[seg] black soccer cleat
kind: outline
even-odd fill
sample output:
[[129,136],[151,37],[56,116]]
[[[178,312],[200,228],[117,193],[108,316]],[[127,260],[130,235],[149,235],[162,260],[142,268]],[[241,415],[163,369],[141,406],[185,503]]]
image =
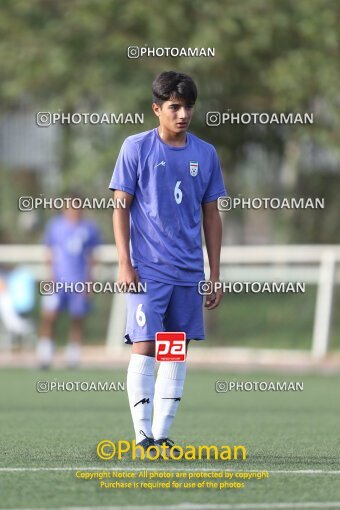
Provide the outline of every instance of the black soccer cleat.
[[[153,438],[146,436],[146,434],[141,429],[140,434],[141,434],[146,437],[144,439],[135,445],[144,448],[144,453],[146,453],[147,449],[152,446],[155,446],[155,442]],[[152,448],[149,452],[148,456],[152,457],[154,457],[158,454],[156,448]],[[141,453],[138,448],[138,450],[136,450],[136,457],[141,457]],[[148,460],[146,454],[144,460]]]
[[[169,452],[171,448],[172,450],[172,455],[177,458],[181,456],[184,452],[175,447],[175,443],[169,438],[163,438],[161,439],[155,440],[154,443],[157,446],[161,446],[165,445],[167,447],[164,452],[166,456],[170,459]],[[164,449],[161,449],[161,458],[164,458],[162,454]]]

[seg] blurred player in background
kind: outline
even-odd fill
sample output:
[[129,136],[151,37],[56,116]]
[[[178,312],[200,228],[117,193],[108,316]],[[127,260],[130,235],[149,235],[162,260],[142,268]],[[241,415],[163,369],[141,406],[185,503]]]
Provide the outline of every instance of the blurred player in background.
[[[93,254],[94,249],[101,244],[101,235],[96,223],[83,217],[83,210],[78,206],[82,198],[74,192],[66,196],[74,201],[68,200],[69,207],[64,207],[62,214],[56,216],[50,220],[46,227],[44,241],[49,250],[50,281],[57,282],[70,283],[92,281],[91,271],[95,261]],[[68,292],[64,288],[56,292],[42,297],[42,314],[40,332],[40,336],[37,347],[37,356],[40,367],[47,368],[51,365],[53,359],[54,345],[54,327],[60,312],[64,310],[70,315],[70,322],[69,343],[66,349],[66,362],[68,367],[72,368],[79,365],[84,331],[84,318],[88,314],[90,305],[90,297],[88,293]]]
[[[159,127],[127,138],[122,146],[109,188],[114,190],[114,197],[126,200],[127,208],[114,210],[113,225],[119,260],[119,282],[129,284],[140,280],[147,283],[147,293],[127,294],[128,315],[125,340],[132,345],[132,353],[128,369],[127,386],[131,413],[136,435],[136,442],[145,448],[155,444],[170,448],[173,444],[168,435],[182,395],[186,372],[186,362],[161,362],[155,382],[155,334],[160,331],[172,331],[185,332],[187,340],[204,340],[202,297],[198,291],[198,282],[204,279],[204,270],[201,235],[201,211],[210,267],[210,281],[219,281],[219,273],[222,226],[217,204],[218,197],[226,195],[219,161],[214,147],[188,132],[197,95],[195,82],[187,75],[170,71],[162,73],[153,82],[153,110],[159,121]],[[218,306],[222,296],[219,292],[207,297],[205,307],[210,310]],[[154,411],[152,424],[152,407]]]

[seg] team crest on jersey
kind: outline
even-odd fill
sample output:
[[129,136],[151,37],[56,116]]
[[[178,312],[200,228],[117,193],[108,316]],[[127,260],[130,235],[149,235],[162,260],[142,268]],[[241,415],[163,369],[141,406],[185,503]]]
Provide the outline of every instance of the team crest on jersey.
[[198,162],[196,161],[190,161],[190,175],[194,177],[198,174]]

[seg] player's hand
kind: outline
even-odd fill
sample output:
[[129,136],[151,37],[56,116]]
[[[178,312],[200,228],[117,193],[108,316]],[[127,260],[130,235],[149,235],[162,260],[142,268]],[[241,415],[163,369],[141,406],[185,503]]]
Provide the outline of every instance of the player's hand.
[[139,276],[137,272],[132,266],[131,264],[126,264],[128,265],[119,265],[118,272],[118,284],[125,284],[128,288],[130,284],[134,284],[137,288],[139,281]]
[[209,279],[212,283],[212,287],[213,291],[212,293],[206,296],[205,303],[204,307],[208,309],[206,310],[211,310],[215,308],[219,305],[221,301],[223,296],[221,288],[216,289],[215,291],[215,285],[214,285],[218,280]]

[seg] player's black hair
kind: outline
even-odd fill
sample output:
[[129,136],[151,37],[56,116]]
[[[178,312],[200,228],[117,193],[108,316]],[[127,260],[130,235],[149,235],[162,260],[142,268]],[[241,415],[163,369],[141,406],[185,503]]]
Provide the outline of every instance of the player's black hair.
[[192,106],[195,104],[197,97],[197,88],[195,83],[191,77],[183,73],[179,73],[172,71],[166,71],[159,74],[153,82],[152,86],[153,102],[161,106],[164,102],[176,97],[183,99],[188,106]]

